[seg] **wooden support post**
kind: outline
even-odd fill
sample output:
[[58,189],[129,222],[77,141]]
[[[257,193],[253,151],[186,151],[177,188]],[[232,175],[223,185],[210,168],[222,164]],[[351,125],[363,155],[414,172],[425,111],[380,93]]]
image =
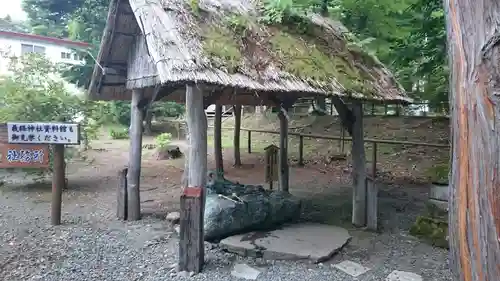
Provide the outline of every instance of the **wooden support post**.
[[234,137],[233,141],[234,141],[233,145],[234,149],[234,166],[238,167],[242,165],[241,161],[240,146],[240,142],[241,122],[241,105],[235,105],[234,108],[235,123],[234,130]]
[[142,143],[142,128],[143,122],[142,118],[143,116],[142,112],[143,110],[139,104],[143,94],[144,89],[135,89],[132,91],[131,112],[130,140],[129,161],[127,179],[127,219],[132,221],[141,219],[140,206],[140,179],[141,165]]
[[127,220],[127,199],[127,176],[128,170],[129,169],[125,168],[121,170],[120,170],[118,175],[119,179],[119,183],[117,191],[117,215],[118,219],[125,220]]
[[373,102],[371,105],[371,116],[375,116],[375,105]]
[[376,185],[375,179],[368,177],[366,178],[367,196],[367,210],[367,229],[374,231],[378,231],[378,189]]
[[377,167],[377,142],[373,142],[372,145],[372,176],[374,180],[376,179]]
[[340,141],[341,153],[344,153],[345,149],[345,131],[344,127],[341,127],[341,139]]
[[355,226],[366,226],[366,175],[365,160],[366,162],[364,145],[363,110],[363,105],[359,102],[354,102],[353,104],[352,111],[355,119],[352,130],[352,155],[353,169],[352,173],[353,177],[353,199],[352,222]]
[[252,150],[251,149],[251,130],[248,130],[247,132],[248,136],[247,143],[247,148],[248,154],[251,154]]
[[181,200],[180,234],[179,251],[179,270],[184,271],[197,273],[201,272],[204,261],[204,206],[205,200],[204,187],[206,186],[207,166],[207,121],[204,109],[202,96],[202,92],[196,85],[188,85],[186,88],[186,116],[189,135],[189,146],[188,153],[187,186],[184,190]]
[[51,221],[52,225],[61,225],[62,196],[62,192],[65,185],[65,176],[64,149],[65,149],[64,145],[57,144],[52,146],[53,150],[53,166],[52,193],[51,216]]
[[299,166],[304,166],[303,151],[304,146],[303,142],[303,138],[304,138],[301,134],[299,137]]
[[387,116],[388,112],[388,105],[386,104],[384,104],[384,116]]
[[288,121],[283,111],[286,109],[281,108],[278,115],[280,123],[280,140],[279,163],[279,187],[281,191],[289,192],[289,178],[288,155]]
[[221,176],[224,172],[223,162],[222,145],[222,105],[216,104],[215,109],[214,132],[214,152],[216,165],[217,177]]

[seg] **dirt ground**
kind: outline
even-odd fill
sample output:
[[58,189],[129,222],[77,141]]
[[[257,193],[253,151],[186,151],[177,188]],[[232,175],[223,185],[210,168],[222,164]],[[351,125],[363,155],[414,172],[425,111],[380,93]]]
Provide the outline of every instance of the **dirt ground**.
[[[348,161],[326,164],[313,159],[334,144],[325,142],[313,147],[309,144],[309,148],[320,152],[306,154],[310,161],[305,167],[298,167],[292,160],[290,172],[290,192],[304,200],[304,210],[302,216],[303,220],[339,225],[348,228],[354,237],[349,247],[333,261],[343,258],[354,260],[365,260],[369,263],[378,264],[386,276],[390,267],[386,264],[394,264],[392,268],[409,269],[431,279],[425,280],[450,280],[447,264],[447,251],[429,246],[408,236],[408,229],[418,215],[423,211],[428,193],[428,186],[422,183],[414,184],[403,181],[388,182],[387,178],[381,178],[379,198],[380,234],[354,229],[350,226],[352,204],[350,182],[350,171]],[[63,193],[63,224],[70,225],[91,223],[100,229],[121,228],[116,220],[116,189],[118,185],[118,171],[127,165],[129,140],[112,140],[105,135],[100,139],[93,142],[91,149],[84,153],[85,160],[75,159],[68,164],[69,189]],[[162,221],[167,213],[179,210],[180,182],[184,165],[183,160],[157,160],[153,150],[143,149],[141,181],[141,203],[142,213],[147,223],[146,228],[157,225],[158,221]],[[34,233],[33,222],[23,222],[18,218],[19,206],[16,202],[25,202],[25,215],[47,221],[51,195],[50,184],[25,184],[25,177],[15,174],[4,174],[5,185],[0,188],[0,193],[5,210],[0,215],[0,222],[17,221],[13,225],[3,226],[5,235],[12,238],[15,233]],[[231,180],[246,184],[262,184],[264,180],[264,160],[261,151],[262,145],[273,143],[274,139],[255,138],[254,153],[249,154],[242,148],[242,167],[233,167],[233,150],[226,144],[224,149],[225,177]],[[0,268],[17,268],[19,272],[26,271],[4,263],[10,263],[15,251],[1,250],[0,255]],[[178,145],[183,151],[186,147],[185,141],[175,139],[171,144]],[[211,149],[209,145],[209,170],[214,168]],[[142,144],[154,144],[154,137],[145,137]],[[134,228],[137,236],[149,235],[144,231]],[[433,152],[419,150],[423,159]],[[12,278],[19,275],[6,275],[12,280],[29,280]],[[406,158],[406,152],[392,155]],[[165,231],[161,225],[155,233]],[[38,251],[33,244],[29,251]],[[381,165],[382,169],[389,169],[390,166]],[[231,126],[229,121],[224,126]],[[413,153],[410,149],[403,150]],[[2,245],[8,242],[4,239]],[[407,169],[407,164],[402,170]]]

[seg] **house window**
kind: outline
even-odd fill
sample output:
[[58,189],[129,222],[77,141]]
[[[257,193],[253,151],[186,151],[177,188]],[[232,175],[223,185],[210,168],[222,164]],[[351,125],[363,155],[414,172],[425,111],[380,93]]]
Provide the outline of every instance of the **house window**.
[[34,45],[28,44],[21,44],[21,55],[23,55],[31,53],[45,54],[45,47],[41,46]]
[[71,59],[71,53],[65,52],[61,52],[61,58],[64,59]]

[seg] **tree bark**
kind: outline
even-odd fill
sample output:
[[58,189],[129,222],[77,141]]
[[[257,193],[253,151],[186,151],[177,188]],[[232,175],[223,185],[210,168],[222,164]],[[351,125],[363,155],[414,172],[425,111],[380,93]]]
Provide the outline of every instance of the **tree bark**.
[[366,197],[367,193],[366,182],[366,162],[364,142],[363,110],[363,105],[359,102],[354,102],[353,105],[352,110],[354,117],[354,121],[352,131],[352,160],[353,192],[352,224],[360,227],[366,225]]
[[148,136],[151,136],[152,134],[152,124],[153,112],[151,107],[146,110],[146,111],[144,123],[144,134]]
[[223,163],[222,146],[222,105],[220,105],[216,104],[215,110],[214,131],[214,150],[215,160],[216,164],[217,176],[219,176],[223,175],[224,171]]
[[280,123],[280,139],[279,162],[279,186],[280,190],[285,192],[289,192],[289,177],[288,154],[288,121],[285,115],[284,109],[280,109],[278,116]]
[[128,206],[127,215],[127,220],[138,220],[141,218],[140,207],[140,182],[141,164],[142,142],[142,128],[143,122],[142,118],[143,116],[141,108],[138,107],[143,94],[143,90],[132,90],[131,111],[130,142],[129,159],[129,163],[127,177],[127,208]]
[[242,165],[241,161],[240,146],[240,142],[241,122],[241,105],[235,105],[234,108],[235,125],[234,126],[234,137],[233,141],[234,141],[233,145],[234,149],[234,166],[238,167]]
[[183,271],[199,273],[202,269],[204,261],[204,207],[205,195],[204,189],[206,185],[207,173],[207,121],[203,104],[203,92],[195,85],[186,85],[186,118],[189,135],[188,162],[185,172],[187,186],[184,190],[180,200],[181,209],[180,216],[179,266],[179,270]]
[[496,0],[444,0],[448,37],[449,59],[451,72],[450,83],[450,95],[452,143],[451,172],[449,190],[449,222],[450,266],[456,280],[465,281],[495,281],[500,275],[500,178],[499,174],[500,158],[500,112],[499,108],[500,98],[500,44],[500,2]]

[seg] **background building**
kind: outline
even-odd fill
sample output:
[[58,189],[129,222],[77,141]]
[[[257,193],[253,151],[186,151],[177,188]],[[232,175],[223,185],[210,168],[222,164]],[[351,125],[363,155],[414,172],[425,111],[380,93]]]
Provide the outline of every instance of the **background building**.
[[87,43],[37,35],[10,31],[0,30],[0,75],[7,73],[11,57],[17,57],[29,53],[39,53],[45,55],[47,59],[55,63],[78,64],[83,64],[83,52],[90,46]]

